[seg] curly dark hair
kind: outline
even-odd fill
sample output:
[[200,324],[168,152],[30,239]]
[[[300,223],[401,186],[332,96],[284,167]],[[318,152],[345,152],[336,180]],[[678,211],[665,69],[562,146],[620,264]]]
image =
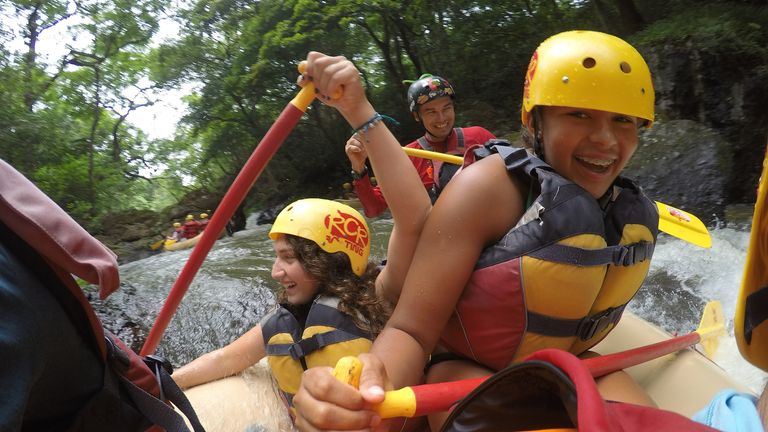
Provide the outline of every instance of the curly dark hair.
[[[357,276],[352,270],[349,258],[344,252],[329,253],[323,250],[313,241],[286,233],[285,237],[302,266],[318,283],[319,288],[318,293],[339,298],[339,310],[351,316],[358,327],[375,335],[379,335],[391,313],[391,309],[388,304],[378,297],[375,290],[375,281],[379,271],[374,263],[369,262],[365,272],[362,276]],[[282,303],[286,302],[285,292],[281,290],[278,295],[278,300]]]

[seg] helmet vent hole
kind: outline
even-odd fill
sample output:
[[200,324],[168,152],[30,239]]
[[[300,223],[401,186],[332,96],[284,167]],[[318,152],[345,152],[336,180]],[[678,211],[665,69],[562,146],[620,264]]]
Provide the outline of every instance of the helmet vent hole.
[[630,73],[632,69],[630,65],[626,62],[622,61],[620,64],[620,68],[622,72],[629,74]]
[[590,57],[587,57],[583,59],[582,64],[586,69],[590,69],[595,67],[597,62],[594,58]]

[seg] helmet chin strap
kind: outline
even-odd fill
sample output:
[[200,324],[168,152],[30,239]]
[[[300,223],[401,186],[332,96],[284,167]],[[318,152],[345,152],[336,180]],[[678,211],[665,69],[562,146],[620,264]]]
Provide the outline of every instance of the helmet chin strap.
[[534,154],[542,160],[545,161],[544,154],[543,144],[542,142],[541,133],[537,131],[535,134],[534,141]]
[[534,108],[531,113],[532,117],[532,120],[534,140],[533,144],[534,154],[542,160],[546,162],[544,154],[543,140],[540,126],[542,121],[539,109]]

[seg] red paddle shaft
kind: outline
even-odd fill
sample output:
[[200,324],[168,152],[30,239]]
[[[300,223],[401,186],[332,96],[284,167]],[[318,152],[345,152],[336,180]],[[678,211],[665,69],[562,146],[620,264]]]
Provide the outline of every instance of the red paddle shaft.
[[154,353],[165,330],[199,268],[215,241],[266,165],[298,122],[315,97],[314,85],[307,84],[285,108],[260,142],[221,201],[204,232],[174,284],[141,350],[141,355],[148,355]]
[[[457,381],[414,386],[410,387],[414,395],[408,398],[411,402],[405,403],[393,397],[391,403],[386,401],[382,404],[395,416],[421,416],[436,412],[447,411],[489,377],[476,378]],[[599,377],[673,353],[696,344],[702,340],[700,333],[692,333],[649,345],[608,355],[584,359],[583,362],[594,378]],[[379,411],[385,417],[390,416]],[[415,401],[415,408],[411,405]]]

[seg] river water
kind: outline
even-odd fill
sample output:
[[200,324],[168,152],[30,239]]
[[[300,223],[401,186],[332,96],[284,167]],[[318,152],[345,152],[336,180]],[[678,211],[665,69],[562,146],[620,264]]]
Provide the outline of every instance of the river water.
[[[629,306],[629,310],[674,334],[684,334],[697,329],[704,303],[716,299],[722,302],[728,322],[728,336],[723,338],[713,360],[740,381],[757,392],[761,388],[767,375],[741,358],[733,337],[733,318],[749,237],[749,217],[751,209],[741,209],[736,221],[711,230],[713,244],[711,249],[703,249],[661,233],[648,277],[643,287]],[[277,285],[270,277],[273,250],[267,234],[271,225],[256,225],[254,216],[248,220],[248,228],[216,242],[189,288],[158,348],[158,353],[168,357],[176,367],[204,353],[227,344],[252,327],[272,306]],[[121,266],[121,289],[104,302],[95,302],[99,313],[110,328],[138,350],[189,255],[191,250],[164,253]],[[373,238],[372,257],[378,261],[384,257],[387,237],[392,227],[391,218],[381,217],[370,221]]]

